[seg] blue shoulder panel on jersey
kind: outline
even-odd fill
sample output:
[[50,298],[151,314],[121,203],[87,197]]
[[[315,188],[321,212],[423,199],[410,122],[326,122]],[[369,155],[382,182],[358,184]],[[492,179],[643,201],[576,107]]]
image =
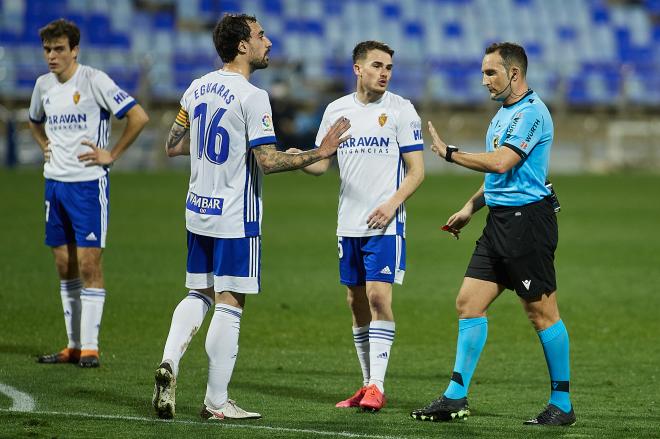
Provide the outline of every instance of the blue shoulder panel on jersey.
[[421,151],[425,148],[423,144],[414,144],[416,145],[411,145],[400,147],[399,148],[400,152],[402,153],[406,153],[416,151]]
[[122,119],[125,115],[131,108],[137,104],[137,103],[134,99],[122,108],[115,114],[116,118],[121,119]]
[[266,144],[275,144],[276,142],[276,137],[274,136],[265,136],[267,137],[263,137],[251,140],[249,143],[249,147],[252,148]]

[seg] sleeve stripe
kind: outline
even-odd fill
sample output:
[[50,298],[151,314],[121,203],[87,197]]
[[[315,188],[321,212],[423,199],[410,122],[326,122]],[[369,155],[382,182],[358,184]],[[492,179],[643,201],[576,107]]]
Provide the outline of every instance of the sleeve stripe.
[[517,147],[508,143],[504,143],[503,146],[505,146],[511,149],[523,159],[527,158],[527,154]]
[[268,136],[259,138],[251,140],[250,139],[249,146],[251,148],[252,148],[266,144],[275,144],[276,142],[276,137],[274,136]]
[[418,144],[405,146],[399,147],[400,152],[403,153],[411,152],[416,151],[422,151],[424,148],[423,142],[422,144]]
[[29,120],[34,123],[37,124],[43,124],[46,120],[46,116],[44,115],[41,119],[41,120],[34,119],[32,116],[29,116]]
[[134,106],[138,103],[134,100],[130,102],[122,108],[116,113],[115,112],[115,117],[119,119],[122,119],[127,112]]

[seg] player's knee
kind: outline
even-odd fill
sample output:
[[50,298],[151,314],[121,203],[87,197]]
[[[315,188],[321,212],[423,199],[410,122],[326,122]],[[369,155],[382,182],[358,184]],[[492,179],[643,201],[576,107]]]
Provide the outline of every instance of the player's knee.
[[56,264],[56,268],[61,279],[70,279],[72,274],[69,266],[68,261],[60,261],[56,259],[55,264]]
[[551,312],[549,313],[544,313],[532,311],[528,311],[527,314],[530,322],[537,331],[543,330],[555,324],[559,319],[559,315]]
[[79,266],[80,275],[85,283],[91,282],[95,282],[102,278],[101,266],[99,262],[95,260],[85,259],[80,261]]
[[371,310],[373,314],[378,314],[376,315],[391,313],[391,302],[387,298],[376,295],[372,295],[369,299],[369,305]]
[[367,298],[357,297],[355,295],[348,293],[346,299],[347,305],[352,309],[361,307],[361,305],[365,305],[366,299]]
[[349,288],[347,292],[346,299],[347,303],[350,308],[359,307],[368,307],[368,300],[366,290],[362,288]]
[[475,318],[484,316],[486,311],[481,304],[474,301],[464,296],[459,295],[456,300],[455,304],[458,317],[462,319],[465,318]]
[[72,279],[78,277],[78,272],[77,261],[75,257],[70,257],[68,250],[65,248],[55,248],[53,252],[55,264],[60,278],[65,279]]

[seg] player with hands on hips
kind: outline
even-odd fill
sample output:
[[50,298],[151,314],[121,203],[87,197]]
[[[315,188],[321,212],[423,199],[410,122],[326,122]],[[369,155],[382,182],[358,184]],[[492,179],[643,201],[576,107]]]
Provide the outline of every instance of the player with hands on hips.
[[[46,245],[51,246],[60,280],[60,291],[68,340],[67,347],[56,353],[40,356],[37,361],[47,364],[75,363],[82,367],[96,367],[100,365],[98,340],[106,293],[102,267],[102,256],[108,228],[109,206],[109,184],[108,167],[131,145],[148,121],[148,117],[140,105],[104,72],[78,63],[80,31],[74,23],[61,19],[50,23],[40,30],[44,56],[50,72],[39,77],[35,84],[29,109],[30,125],[33,136],[43,152],[45,185]],[[127,121],[120,137],[111,149],[109,145],[110,115],[120,119],[126,117]]]

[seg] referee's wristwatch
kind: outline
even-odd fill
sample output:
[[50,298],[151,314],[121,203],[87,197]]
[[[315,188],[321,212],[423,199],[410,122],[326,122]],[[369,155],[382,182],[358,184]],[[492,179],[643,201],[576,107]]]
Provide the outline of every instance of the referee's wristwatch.
[[448,162],[452,163],[455,161],[452,159],[452,155],[459,150],[459,148],[455,146],[451,145],[447,145],[445,159]]

